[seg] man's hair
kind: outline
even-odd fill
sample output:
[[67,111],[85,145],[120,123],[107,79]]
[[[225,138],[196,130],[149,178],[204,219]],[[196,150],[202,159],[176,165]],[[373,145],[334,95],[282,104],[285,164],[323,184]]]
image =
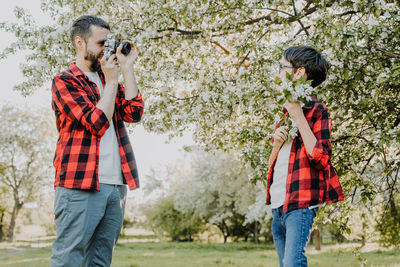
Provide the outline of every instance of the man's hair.
[[71,29],[70,36],[73,45],[75,46],[74,40],[76,36],[80,36],[81,37],[87,42],[88,38],[90,37],[92,32],[90,27],[93,25],[99,26],[107,29],[110,30],[110,28],[109,24],[102,19],[98,17],[86,15],[87,16],[82,16],[77,19],[73,24]]
[[304,67],[307,75],[307,79],[312,81],[312,87],[315,87],[322,83],[326,79],[327,73],[329,69],[329,65],[326,59],[315,49],[311,47],[305,46],[296,46],[287,48],[284,52],[284,58],[291,63],[293,67],[299,68],[300,67]]

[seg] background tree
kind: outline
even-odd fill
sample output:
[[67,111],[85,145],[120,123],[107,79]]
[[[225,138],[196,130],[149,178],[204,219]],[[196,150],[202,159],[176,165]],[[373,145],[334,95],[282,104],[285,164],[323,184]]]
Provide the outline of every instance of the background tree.
[[[256,198],[259,194],[265,197],[265,192],[249,182],[249,171],[241,165],[240,161],[234,153],[225,153],[218,151],[214,153],[210,152],[194,151],[191,157],[187,157],[190,162],[190,169],[181,170],[175,174],[176,182],[174,182],[173,196],[176,209],[184,213],[192,213],[198,215],[210,224],[217,226],[220,230],[224,238],[225,243],[230,236],[236,240],[243,237],[246,242],[249,236],[258,236],[260,228],[255,226],[260,222],[253,219],[246,220],[247,214],[251,212],[251,206],[256,203]],[[263,208],[268,210],[264,203]]]
[[7,202],[7,198],[6,198],[8,191],[6,190],[9,189],[2,185],[0,185],[0,194],[2,197],[0,201],[0,242],[4,239],[5,235],[6,227],[6,222],[7,206],[8,208]]
[[49,182],[49,170],[52,163],[52,145],[55,140],[54,128],[50,126],[49,116],[45,116],[44,114],[50,115],[44,112],[33,113],[29,110],[5,105],[1,108],[0,115],[0,121],[2,122],[0,126],[0,163],[3,170],[0,176],[0,183],[7,188],[12,197],[13,203],[10,213],[11,215],[8,230],[7,238],[9,242],[14,242],[14,232],[18,215],[24,204],[34,199]]
[[204,220],[195,214],[191,213],[185,213],[181,212],[174,207],[174,202],[172,196],[167,198],[161,198],[157,201],[145,209],[145,214],[150,227],[161,239],[166,234],[174,241],[187,241],[191,242],[195,236],[205,230],[205,224]]
[[386,216],[397,218],[399,202],[400,134],[399,127],[400,121],[398,99],[400,88],[400,45],[399,2],[395,0],[320,1],[312,0],[279,0],[169,1],[116,1],[106,2],[95,0],[90,2],[49,0],[42,0],[42,9],[53,18],[55,24],[41,27],[35,26],[34,18],[22,9],[15,10],[20,23],[1,23],[0,27],[15,34],[18,40],[2,52],[2,57],[24,50],[30,50],[27,62],[21,68],[28,79],[16,88],[27,95],[68,65],[74,54],[67,34],[72,21],[81,14],[95,14],[103,17],[111,23],[115,32],[123,38],[133,39],[141,48],[137,70],[142,92],[146,96],[147,108],[143,123],[147,130],[179,134],[188,129],[193,131],[195,139],[210,149],[240,150],[243,160],[253,168],[253,180],[264,180],[267,172],[266,158],[271,148],[269,141],[273,128],[274,93],[270,86],[270,80],[284,48],[293,45],[311,45],[322,51],[332,65],[328,79],[320,88],[319,97],[330,109],[333,122],[333,161],[343,184],[347,199],[344,204],[328,206],[324,217],[337,222],[343,231],[352,216],[353,206],[362,206],[382,195],[382,205],[391,211],[380,219],[390,223],[390,227],[399,228],[399,219],[385,220]]

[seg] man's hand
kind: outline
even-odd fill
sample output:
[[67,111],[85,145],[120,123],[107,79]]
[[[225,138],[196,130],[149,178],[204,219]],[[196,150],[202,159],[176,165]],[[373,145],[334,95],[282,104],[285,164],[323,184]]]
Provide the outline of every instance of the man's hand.
[[301,106],[299,102],[286,102],[284,106],[287,110],[291,118],[296,122],[296,121],[299,117],[304,116]]
[[122,54],[121,52],[122,48],[122,44],[118,46],[116,53],[116,56],[120,65],[122,70],[123,70],[126,68],[133,68],[134,64],[135,63],[139,52],[139,49],[133,42],[125,40],[123,41],[126,42],[130,44],[131,46],[131,50],[129,54],[127,55]]
[[287,140],[288,136],[288,130],[287,132],[288,127],[286,126],[282,126],[278,128],[277,128],[273,136],[273,140],[274,140],[273,146],[275,146],[279,148],[281,147],[283,143]]
[[121,53],[122,45],[118,47],[116,52],[116,56],[121,67],[121,71],[124,79],[125,89],[125,99],[129,100],[137,96],[138,92],[139,92],[136,80],[134,68],[134,64],[138,55],[139,49],[133,42],[128,41],[124,40],[131,45],[131,50],[128,55],[124,55]]
[[107,59],[105,55],[104,54],[100,61],[101,65],[101,68],[105,76],[105,79],[106,83],[118,83],[118,64],[116,60],[116,55],[114,54]]

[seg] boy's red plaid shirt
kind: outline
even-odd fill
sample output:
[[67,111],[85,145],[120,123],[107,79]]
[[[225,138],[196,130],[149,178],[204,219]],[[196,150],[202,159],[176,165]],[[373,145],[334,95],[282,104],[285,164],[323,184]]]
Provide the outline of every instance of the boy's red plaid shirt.
[[[317,140],[311,155],[307,152],[304,145],[300,133],[293,141],[289,158],[288,173],[286,185],[286,194],[283,209],[284,213],[294,210],[304,208],[322,203],[331,203],[344,200],[343,192],[337,175],[331,162],[331,132],[332,128],[331,121],[327,107],[318,101],[314,96],[311,101],[303,107],[305,117]],[[275,159],[268,173],[266,204],[271,204],[270,195],[270,188],[273,181],[273,172],[276,159]]]

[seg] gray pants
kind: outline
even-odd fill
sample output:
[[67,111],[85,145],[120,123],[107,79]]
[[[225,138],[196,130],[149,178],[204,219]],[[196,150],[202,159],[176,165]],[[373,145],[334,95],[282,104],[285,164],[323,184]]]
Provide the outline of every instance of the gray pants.
[[55,193],[54,211],[57,236],[52,248],[51,267],[68,266],[72,267],[87,266],[111,266],[112,253],[120,233],[123,221],[127,190],[126,185],[116,185],[100,184],[100,192],[75,189],[69,189],[62,187],[57,187]]

